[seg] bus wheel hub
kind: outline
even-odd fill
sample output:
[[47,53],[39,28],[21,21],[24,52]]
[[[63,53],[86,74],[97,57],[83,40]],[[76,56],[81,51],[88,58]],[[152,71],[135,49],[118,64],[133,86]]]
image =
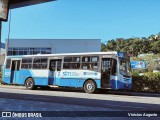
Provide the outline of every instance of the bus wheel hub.
[[93,90],[94,89],[94,85],[90,84],[88,84],[87,87],[88,90]]

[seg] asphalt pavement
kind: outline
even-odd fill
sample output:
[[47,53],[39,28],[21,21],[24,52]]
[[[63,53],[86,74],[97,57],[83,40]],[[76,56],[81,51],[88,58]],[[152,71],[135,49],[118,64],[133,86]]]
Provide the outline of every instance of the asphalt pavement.
[[[56,88],[44,90],[39,89],[35,90],[26,90],[25,87],[21,86],[15,86],[1,85],[0,88],[0,111],[19,112],[28,112],[28,111],[32,112],[36,112],[38,111],[45,115],[58,118],[60,117],[62,119],[68,117],[72,117],[79,119],[83,117],[83,118],[88,117],[91,119],[95,119],[95,118],[99,117],[104,119],[104,117],[110,117],[110,119],[122,119],[123,117],[128,118],[130,114],[134,116],[135,112],[140,114],[141,116],[142,111],[144,115],[145,111],[147,113],[153,114],[154,111],[158,116],[160,112],[160,98],[158,95],[154,96],[150,95],[150,96],[131,95],[131,94],[127,95],[127,93],[122,94],[118,93],[117,94],[113,91],[111,91],[115,93],[111,93],[107,91],[103,91],[102,93],[98,94],[89,94],[85,93],[81,90],[59,89]],[[138,119],[142,118],[145,119],[152,118],[156,119],[158,118],[152,116],[150,117],[146,117],[142,116],[144,117],[138,117]],[[136,117],[131,116],[130,115],[130,119],[132,117],[132,119]],[[46,118],[44,119],[50,119],[48,118],[44,117]],[[55,114],[52,113],[54,112]]]

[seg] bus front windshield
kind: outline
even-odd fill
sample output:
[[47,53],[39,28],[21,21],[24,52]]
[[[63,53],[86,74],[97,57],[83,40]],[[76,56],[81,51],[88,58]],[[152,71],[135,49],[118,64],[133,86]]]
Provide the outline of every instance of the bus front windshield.
[[131,64],[130,66],[130,61],[127,59],[121,58],[120,61],[120,72],[122,75],[131,76],[131,66],[130,68]]

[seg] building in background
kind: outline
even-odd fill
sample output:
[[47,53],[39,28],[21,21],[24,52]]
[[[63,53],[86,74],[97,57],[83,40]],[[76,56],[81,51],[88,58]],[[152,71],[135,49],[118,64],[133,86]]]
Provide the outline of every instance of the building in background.
[[1,45],[0,51],[0,55],[1,55],[5,54],[6,50],[5,49],[5,44],[4,43],[0,43],[1,44],[0,47]]
[[7,39],[6,43],[6,47],[7,55],[24,55],[41,54],[47,54],[64,53],[71,53],[88,52],[100,52],[101,48],[101,40],[99,39],[11,39],[8,41]]

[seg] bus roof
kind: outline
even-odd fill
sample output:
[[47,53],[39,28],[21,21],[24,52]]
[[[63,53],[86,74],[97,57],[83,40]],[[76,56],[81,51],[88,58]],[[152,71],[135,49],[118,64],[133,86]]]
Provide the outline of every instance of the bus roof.
[[107,55],[118,55],[118,52],[114,51],[110,51],[108,52],[90,52],[76,53],[69,53],[55,54],[44,54],[30,55],[20,55],[8,56],[5,57],[9,58],[17,58],[32,57],[44,57],[59,56],[64,56],[79,55],[100,55],[100,54],[104,55],[102,54]]

